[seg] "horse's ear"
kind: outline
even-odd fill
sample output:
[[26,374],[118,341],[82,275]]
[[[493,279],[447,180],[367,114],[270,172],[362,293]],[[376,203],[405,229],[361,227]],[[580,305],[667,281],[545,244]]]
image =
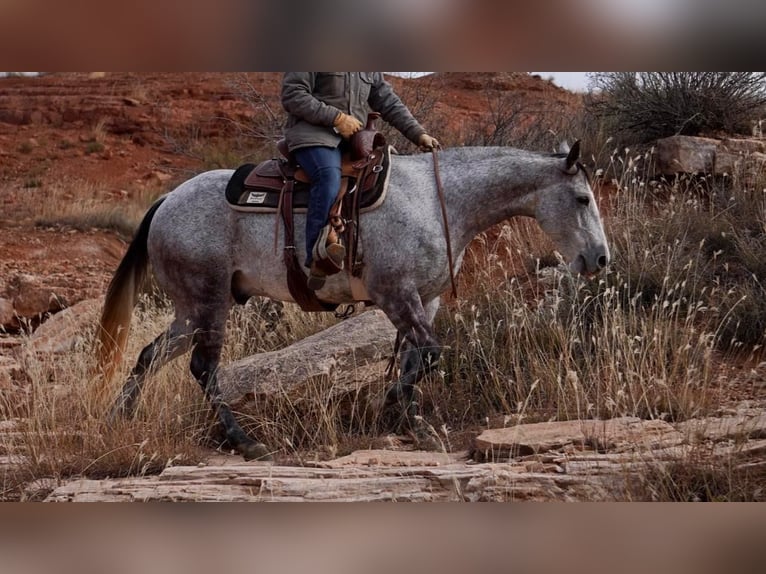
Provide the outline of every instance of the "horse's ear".
[[579,159],[580,155],[580,140],[577,140],[568,152],[567,157],[565,161],[565,172],[573,174],[577,172],[577,163]]
[[570,150],[570,146],[567,140],[564,140],[559,144],[558,149],[558,153],[563,154],[568,154]]

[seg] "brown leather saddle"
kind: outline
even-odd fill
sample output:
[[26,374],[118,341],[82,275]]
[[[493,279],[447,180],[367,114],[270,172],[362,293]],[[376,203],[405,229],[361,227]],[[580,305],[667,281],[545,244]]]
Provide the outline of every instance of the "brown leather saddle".
[[[262,213],[272,213],[278,210],[283,189],[288,180],[293,181],[293,207],[297,212],[306,211],[308,204],[310,183],[307,175],[288,152],[285,140],[281,140],[276,145],[283,157],[270,159],[259,164],[244,164],[235,171],[226,188],[226,200],[232,208],[239,211]],[[342,178],[349,178],[349,188],[351,193],[359,193],[360,210],[366,211],[375,208],[382,202],[385,191],[385,182],[390,156],[382,135],[378,132],[379,139],[375,140],[376,146],[360,157],[353,152],[344,154],[342,165]]]
[[[232,208],[241,211],[276,214],[275,246],[280,216],[284,224],[285,246],[283,256],[287,270],[288,287],[294,299],[304,311],[332,311],[338,305],[319,300],[315,292],[307,288],[307,277],[298,260],[295,247],[293,215],[295,211],[306,211],[308,204],[310,184],[307,175],[288,152],[284,139],[276,145],[284,157],[271,159],[257,165],[247,164],[238,168],[227,185],[226,198]],[[360,276],[363,265],[359,250],[360,231],[359,214],[379,206],[384,200],[390,157],[390,152],[383,136],[377,130],[375,123],[380,114],[370,114],[366,127],[352,137],[349,153],[345,154],[342,166],[342,185],[330,215],[332,227],[346,247],[345,270],[355,276]]]

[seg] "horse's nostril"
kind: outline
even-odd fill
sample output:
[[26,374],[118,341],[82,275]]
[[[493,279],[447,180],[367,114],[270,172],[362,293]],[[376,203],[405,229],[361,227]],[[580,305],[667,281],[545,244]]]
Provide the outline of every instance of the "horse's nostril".
[[603,255],[598,258],[597,263],[600,269],[602,269],[606,267],[608,263],[608,258],[604,255]]

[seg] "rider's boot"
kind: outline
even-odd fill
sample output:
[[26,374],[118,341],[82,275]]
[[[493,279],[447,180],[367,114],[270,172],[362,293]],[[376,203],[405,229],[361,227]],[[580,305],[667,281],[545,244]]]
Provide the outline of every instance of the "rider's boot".
[[[326,279],[327,273],[317,265],[316,259],[311,263],[310,272],[307,285],[310,290],[319,290],[324,286]],[[345,247],[340,243],[332,243],[325,246],[327,258],[330,259],[335,266],[342,269],[344,264],[344,260],[346,253]]]

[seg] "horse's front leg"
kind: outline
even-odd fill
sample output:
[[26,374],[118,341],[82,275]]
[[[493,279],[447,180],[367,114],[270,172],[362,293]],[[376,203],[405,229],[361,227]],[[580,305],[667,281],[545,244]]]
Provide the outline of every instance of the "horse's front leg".
[[441,346],[433,331],[433,321],[440,303],[438,297],[424,304],[416,294],[407,304],[398,303],[393,310],[384,309],[398,330],[403,342],[400,354],[400,376],[396,383],[386,392],[386,406],[399,405],[410,419],[418,413],[418,402],[415,395],[417,384],[423,377],[434,369],[438,363],[441,352]]
[[431,342],[419,345],[412,342],[409,337],[404,340],[400,354],[400,375],[396,383],[389,388],[386,395],[386,406],[398,404],[405,409],[407,414],[411,416],[418,413],[418,402],[415,395],[418,382],[435,368],[440,358],[441,349],[434,337]]

